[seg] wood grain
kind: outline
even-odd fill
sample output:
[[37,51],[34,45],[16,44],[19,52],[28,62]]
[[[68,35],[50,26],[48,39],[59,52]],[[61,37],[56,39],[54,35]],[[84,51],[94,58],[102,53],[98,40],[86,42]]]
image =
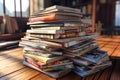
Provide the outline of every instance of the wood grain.
[[[101,49],[107,51],[109,56],[117,62],[117,63],[114,64],[110,67],[106,69],[91,75],[86,77],[83,77],[83,78],[79,76],[72,72],[71,72],[63,77],[61,78],[55,79],[48,76],[40,72],[25,66],[22,64],[23,60],[23,55],[24,53],[22,52],[22,48],[17,48],[9,50],[1,51],[0,52],[0,80],[120,80],[120,71],[119,66],[120,68],[120,53],[119,55],[120,51],[120,42],[118,42],[118,38],[119,40],[120,38],[120,37],[115,37],[114,36],[114,40],[110,39],[111,38],[106,39],[104,38],[96,40],[100,45],[99,46]],[[116,38],[117,38],[116,41],[115,38]]]

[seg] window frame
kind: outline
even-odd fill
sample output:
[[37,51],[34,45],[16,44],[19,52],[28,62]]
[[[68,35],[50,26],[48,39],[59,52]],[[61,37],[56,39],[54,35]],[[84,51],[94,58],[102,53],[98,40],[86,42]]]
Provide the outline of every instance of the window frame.
[[[16,0],[14,0],[14,7],[15,11],[14,12],[14,16],[12,17],[16,17],[20,18],[18,17],[23,18],[26,16],[23,17],[22,8],[23,4],[22,6],[22,0],[20,0],[20,16],[17,16],[16,11],[17,13],[16,8]],[[3,0],[3,14],[6,14],[6,7],[5,4],[6,6],[5,0]],[[28,12],[29,13],[28,16],[29,18],[30,12],[30,8]],[[29,6],[27,7],[30,7],[30,0],[28,0],[29,2]]]
[[[117,0],[115,2],[115,16],[114,20],[115,18],[114,22],[115,27],[116,26],[120,26],[120,24],[117,25],[117,20],[116,17],[117,18],[116,14],[117,16],[116,6],[119,4],[120,7],[120,2],[119,0]],[[118,1],[119,1],[119,3],[117,3]],[[118,11],[120,12],[119,9]],[[119,20],[120,22],[120,19]]]

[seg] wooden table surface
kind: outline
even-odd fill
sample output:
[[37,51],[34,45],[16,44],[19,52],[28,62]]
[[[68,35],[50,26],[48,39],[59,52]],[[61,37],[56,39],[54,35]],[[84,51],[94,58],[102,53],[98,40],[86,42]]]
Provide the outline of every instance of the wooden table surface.
[[72,72],[71,72],[65,76],[61,78],[57,79],[52,78],[40,72],[25,66],[22,64],[23,60],[22,54],[23,56],[22,48],[17,48],[9,50],[1,51],[0,54],[0,80],[120,80],[120,68],[119,70],[120,64],[120,37],[114,37],[116,38],[112,37],[114,38],[99,38],[95,40],[100,44],[99,46],[102,50],[106,50],[111,58],[113,58],[113,65],[110,67],[104,70],[84,78],[81,77]]
[[107,51],[109,56],[111,57],[109,58],[116,59],[120,59],[120,36],[115,36],[111,37],[105,37],[97,38],[96,40],[99,44],[99,48],[102,50]]

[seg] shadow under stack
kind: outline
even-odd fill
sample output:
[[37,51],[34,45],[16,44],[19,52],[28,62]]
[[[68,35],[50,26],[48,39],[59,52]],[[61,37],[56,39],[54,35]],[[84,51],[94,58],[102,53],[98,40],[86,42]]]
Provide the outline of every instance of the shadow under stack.
[[26,36],[23,36],[25,37],[20,40],[22,40],[19,45],[25,48],[23,49],[24,53],[24,60],[23,64],[30,67],[42,72],[52,77],[57,78],[61,77],[65,75],[71,71],[71,70],[81,76],[86,76],[90,74],[94,73],[107,67],[111,65],[111,63],[106,52],[98,49],[98,43],[94,42],[93,38],[97,37],[96,36],[94,33],[90,33],[90,28],[87,27],[86,24],[81,21],[82,15],[82,14],[79,9],[70,8],[61,6],[55,6],[57,5],[46,8],[45,10],[41,10],[33,13],[34,14],[30,16],[29,20],[28,25],[30,25],[31,29],[26,31]]

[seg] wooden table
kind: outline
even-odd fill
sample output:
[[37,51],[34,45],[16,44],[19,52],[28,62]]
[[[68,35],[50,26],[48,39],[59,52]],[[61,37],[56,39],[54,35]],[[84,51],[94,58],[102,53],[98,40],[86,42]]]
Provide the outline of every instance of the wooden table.
[[102,51],[103,50],[107,51],[109,56],[111,57],[109,58],[116,59],[120,59],[120,36],[114,36],[112,37],[104,37],[98,38],[95,40],[99,43],[99,47]]
[[22,54],[23,56],[22,48],[17,48],[9,50],[1,51],[0,54],[0,80],[120,80],[120,68],[119,70],[120,64],[120,53],[119,55],[120,51],[119,49],[120,47],[120,38],[115,38],[117,39],[111,38],[113,39],[107,38],[100,38],[95,40],[98,41],[100,45],[99,47],[103,50],[109,51],[108,52],[109,55],[112,59],[113,57],[113,65],[110,67],[106,69],[94,74],[83,78],[79,76],[72,72],[71,72],[65,76],[61,78],[57,79],[52,78],[40,72],[25,66],[22,64],[23,60]]

